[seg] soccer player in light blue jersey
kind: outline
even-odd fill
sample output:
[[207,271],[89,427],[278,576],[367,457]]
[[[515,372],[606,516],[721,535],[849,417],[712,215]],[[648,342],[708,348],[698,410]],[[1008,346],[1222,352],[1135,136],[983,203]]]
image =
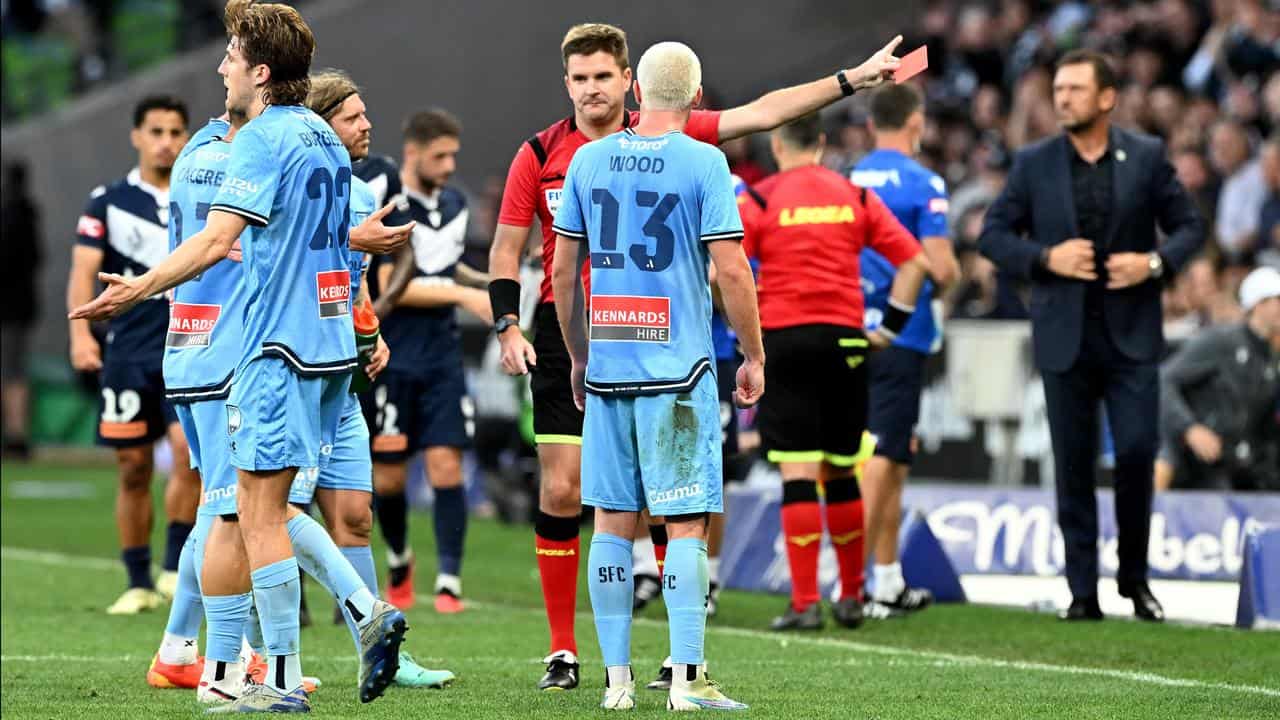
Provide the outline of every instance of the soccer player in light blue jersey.
[[[350,393],[347,398],[337,436],[328,465],[320,468],[310,489],[342,554],[359,573],[369,591],[377,596],[378,587],[370,540],[373,519],[372,512],[373,472],[369,429],[356,394]],[[353,163],[366,158],[369,153],[372,126],[358,87],[346,73],[334,69],[312,75],[307,105],[327,122],[346,147]],[[409,687],[445,687],[456,677],[448,670],[430,670],[418,665],[408,653],[401,651],[395,679],[397,685]],[[353,228],[377,210],[375,193],[363,179],[352,177],[351,224]],[[363,281],[368,268],[366,252],[353,252],[351,263],[352,296],[356,298],[356,307],[366,307],[373,318],[367,283]],[[377,347],[367,367],[359,370],[374,378],[389,364],[390,351],[380,334]],[[349,612],[345,618],[359,647],[359,632]],[[290,503],[310,503],[311,497],[291,493]]]
[[[237,238],[242,240],[245,282],[250,298],[244,311],[242,354],[232,378],[226,410],[227,445],[239,478],[235,489],[239,533],[225,532],[231,551],[217,556],[239,555],[241,567],[247,566],[269,658],[265,682],[248,686],[242,696],[219,711],[308,712],[310,704],[302,683],[298,636],[298,568],[286,526],[288,489],[298,468],[322,465],[331,449],[356,357],[350,313],[350,253],[348,244],[351,162],[341,141],[318,116],[303,107],[315,39],[297,11],[283,5],[231,0],[227,7],[228,51],[219,69],[227,88],[228,112],[243,112],[250,120],[233,141],[225,177],[209,211],[205,229],[184,241],[167,259],[140,277],[101,276],[107,287],[97,299],[70,312],[71,318],[103,318],[125,311],[147,297],[194,278],[227,256]],[[397,653],[407,625],[402,613],[374,597],[363,585],[341,599],[359,626],[363,651],[361,699],[367,702],[381,693],[397,671]],[[234,573],[215,577],[206,566],[204,595],[244,593],[243,580]]]
[[[872,189],[921,245],[930,265],[929,278],[921,288],[916,311],[887,348],[869,357],[868,433],[875,438],[874,456],[864,465],[861,485],[866,503],[866,548],[872,560],[872,593],[863,613],[872,618],[890,617],[925,608],[933,601],[928,589],[907,587],[898,558],[898,539],[902,492],[916,449],[915,427],[919,417],[925,360],[941,345],[940,319],[930,300],[958,277],[959,270],[947,231],[948,197],[943,179],[914,160],[925,125],[922,95],[913,85],[906,84],[883,87],[872,96],[870,125],[877,147],[854,166],[849,179],[858,186]],[[870,247],[862,249],[860,263],[866,303],[865,326],[870,331],[881,327],[897,269],[882,255]]]
[[[742,228],[726,160],[721,152],[680,132],[701,95],[701,67],[694,52],[680,43],[661,43],[650,48],[639,61],[635,94],[642,107],[637,125],[581,147],[570,164],[554,229],[558,237],[552,276],[557,315],[572,361],[571,377],[576,404],[585,411],[582,452],[583,502],[599,509],[588,559],[590,596],[607,675],[603,708],[634,708],[634,679],[630,664],[633,582],[631,537],[640,509],[665,517],[670,539],[661,583],[668,613],[673,676],[667,708],[739,710],[747,707],[728,698],[706,679],[704,649],[708,571],[705,532],[709,514],[723,511],[719,412],[712,338],[708,260],[715,263],[728,318],[740,337],[746,360],[737,373],[736,399],[742,406],[756,403],[764,390],[764,359],[752,274],[740,244]],[[585,298],[578,268],[590,257],[592,291],[589,322],[584,324]]]

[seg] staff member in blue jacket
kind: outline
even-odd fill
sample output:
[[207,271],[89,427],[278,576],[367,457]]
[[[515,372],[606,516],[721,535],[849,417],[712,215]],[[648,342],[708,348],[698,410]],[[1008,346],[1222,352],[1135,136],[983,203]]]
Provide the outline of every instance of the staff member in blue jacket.
[[[1161,140],[1111,126],[1110,115],[1117,103],[1116,77],[1108,58],[1085,49],[1068,53],[1058,62],[1053,85],[1054,105],[1064,132],[1018,151],[1006,187],[987,213],[979,250],[1000,268],[1031,283],[1030,310],[1035,358],[1043,380],[1054,456],[1059,524],[1065,539],[1066,575],[1074,600],[1061,617],[1066,620],[1102,620],[1097,598],[1098,558],[1095,486],[1100,401],[1106,407],[1115,443],[1115,506],[1119,537],[1117,582],[1120,595],[1131,599],[1139,619],[1162,622],[1165,614],[1147,585],[1147,557],[1159,410],[1158,362],[1163,346],[1160,288],[1199,249],[1206,231],[1194,203],[1178,181]],[[1156,226],[1165,236],[1157,247]]]

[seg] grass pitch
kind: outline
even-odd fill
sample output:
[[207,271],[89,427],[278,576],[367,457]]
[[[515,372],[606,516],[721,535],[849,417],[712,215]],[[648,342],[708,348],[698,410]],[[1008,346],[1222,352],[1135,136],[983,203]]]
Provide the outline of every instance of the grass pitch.
[[[808,635],[775,635],[763,630],[784,599],[726,591],[706,642],[712,671],[731,697],[750,704],[752,717],[805,718],[1280,718],[1280,635],[1220,628],[1148,625],[1116,619],[1096,624],[1066,626],[1046,615],[982,607],[942,606],[902,621],[871,622],[855,632],[834,628]],[[3,547],[0,580],[0,710],[5,718],[190,718],[202,712],[190,691],[156,691],[145,684],[145,669],[163,633],[164,611],[136,617],[108,617],[103,610],[124,589],[112,517],[114,472],[108,468],[45,464],[3,465],[0,531]],[[332,604],[314,582],[307,584],[315,625],[302,632],[304,671],[325,681],[313,699],[313,712],[326,717],[545,718],[598,717],[603,677],[585,586],[580,589],[578,634],[584,683],[576,692],[547,694],[534,691],[547,641],[529,528],[474,521],[468,537],[463,586],[472,607],[460,616],[436,616],[428,597],[411,611],[406,647],[425,665],[453,669],[460,681],[444,692],[395,689],[371,705],[361,706],[356,697],[354,652],[345,627],[328,624]],[[666,628],[660,603],[636,622],[633,654],[638,682],[647,681],[667,652]],[[434,574],[430,515],[416,514],[410,519],[421,590]],[[636,717],[665,716],[664,695],[640,689]],[[152,551],[158,559],[164,546],[159,523]]]

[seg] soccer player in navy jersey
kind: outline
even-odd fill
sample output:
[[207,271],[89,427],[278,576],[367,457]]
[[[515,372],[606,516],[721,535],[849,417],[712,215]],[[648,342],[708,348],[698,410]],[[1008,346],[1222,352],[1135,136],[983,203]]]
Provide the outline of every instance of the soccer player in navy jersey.
[[[83,372],[100,372],[101,394],[98,442],[115,449],[119,478],[115,507],[116,523],[128,580],[127,591],[107,609],[108,614],[134,614],[155,608],[176,590],[179,553],[194,523],[200,488],[198,476],[189,468],[187,445],[171,406],[165,401],[161,364],[169,308],[163,296],[157,295],[109,322],[105,347],[100,347],[86,320],[70,320],[70,351],[73,368]],[[67,292],[69,309],[91,300],[99,271],[130,276],[143,274],[168,254],[169,183],[172,167],[189,134],[187,106],[169,95],[146,97],[135,107],[131,140],[138,153],[138,166],[122,179],[94,190],[78,223]],[[153,585],[151,573],[153,443],[167,436],[172,451],[173,467],[165,494],[165,513],[169,520],[163,573]]]

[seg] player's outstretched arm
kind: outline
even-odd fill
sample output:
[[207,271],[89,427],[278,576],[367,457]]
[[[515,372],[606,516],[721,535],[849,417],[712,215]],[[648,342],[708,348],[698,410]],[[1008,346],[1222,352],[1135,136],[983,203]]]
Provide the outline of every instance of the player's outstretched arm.
[[764,391],[764,356],[755,283],[751,269],[740,243],[735,240],[722,240],[708,243],[710,253],[727,318],[738,337],[745,360],[738,373],[735,400],[740,407],[749,407],[758,402]]
[[98,297],[71,310],[69,319],[99,320],[119,315],[147,298],[170,289],[200,274],[227,256],[234,242],[246,228],[247,222],[241,215],[215,209],[209,213],[206,227],[182,243],[175,251],[145,274],[131,278],[113,274],[99,273],[98,279],[107,286]]
[[[811,82],[770,92],[749,103],[723,112],[719,122],[719,140],[724,141],[756,132],[768,131],[790,121],[820,109],[846,96],[846,92],[834,73]],[[903,40],[899,34],[860,65],[843,71],[850,87],[849,93],[876,87],[892,77],[899,64],[899,59],[892,54]]]
[[[79,244],[73,247],[71,268],[69,274],[67,290],[67,306],[69,311],[91,301],[94,295],[96,279],[104,257],[104,251],[97,248]],[[92,334],[88,321],[83,319],[71,319],[69,323],[70,347],[71,364],[75,370],[85,372],[95,372],[102,369],[101,347]]]
[[411,222],[397,226],[385,226],[382,221],[396,206],[395,202],[390,202],[368,217],[356,227],[351,229],[349,235],[349,245],[352,250],[377,254],[387,254],[405,245],[411,236],[415,223]]

